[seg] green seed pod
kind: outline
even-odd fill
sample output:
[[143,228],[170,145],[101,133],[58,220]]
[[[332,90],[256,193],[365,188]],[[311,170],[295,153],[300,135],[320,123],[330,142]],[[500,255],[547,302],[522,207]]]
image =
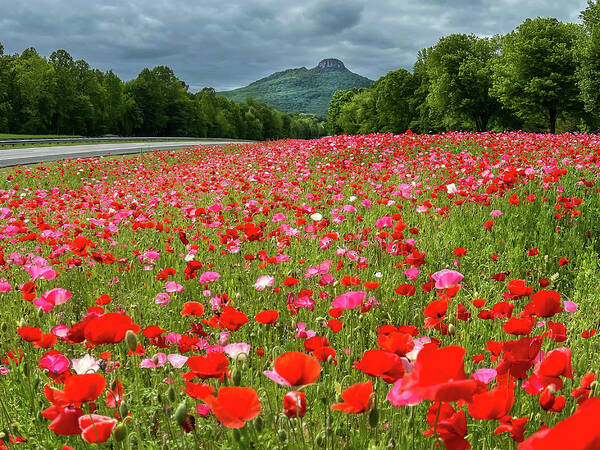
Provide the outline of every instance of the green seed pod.
[[174,418],[178,425],[182,426],[185,422],[187,418],[187,406],[185,400],[180,403],[176,409],[174,414]]
[[130,351],[135,352],[138,343],[136,334],[131,330],[128,330],[126,334],[125,340],[128,348]]
[[237,429],[233,429],[233,437],[236,442],[240,442],[241,440],[241,434],[239,430]]
[[121,418],[125,418],[127,417],[129,412],[127,404],[125,401],[122,401],[120,405],[119,406],[119,413]]
[[167,392],[167,396],[168,400],[172,403],[174,402],[176,398],[176,394],[174,389],[173,386],[170,386]]
[[240,386],[241,380],[241,371],[238,369],[237,368],[234,372],[232,379],[235,386]]
[[379,419],[379,411],[375,405],[372,409],[369,414],[369,425],[373,428],[377,426]]
[[287,434],[285,430],[281,429],[280,431],[279,429],[278,436],[281,443],[282,441],[282,443],[287,441]]
[[255,428],[258,433],[261,433],[264,428],[264,420],[259,416],[254,420],[254,424]]
[[119,423],[115,428],[113,432],[113,435],[116,442],[120,442],[124,441],[127,437],[127,429],[125,424],[123,423]]

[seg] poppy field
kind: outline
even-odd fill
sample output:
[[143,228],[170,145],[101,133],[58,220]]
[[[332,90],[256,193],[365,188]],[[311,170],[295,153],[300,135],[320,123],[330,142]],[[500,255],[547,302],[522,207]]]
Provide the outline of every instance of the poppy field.
[[409,133],[401,135],[375,134],[196,148],[115,158],[72,160],[2,170],[0,189],[0,448],[114,448],[118,449],[257,448],[305,448],[600,449],[598,363],[600,316],[600,195],[600,136],[584,134],[460,133],[421,135]]

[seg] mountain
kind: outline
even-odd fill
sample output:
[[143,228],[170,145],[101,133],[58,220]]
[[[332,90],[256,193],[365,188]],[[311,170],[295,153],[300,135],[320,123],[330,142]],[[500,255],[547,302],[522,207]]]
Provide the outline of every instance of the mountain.
[[334,91],[356,87],[369,87],[374,81],[349,71],[341,60],[332,58],[323,60],[315,67],[309,70],[305,67],[290,69],[275,73],[256,81],[245,87],[229,91],[220,92],[217,94],[238,102],[244,102],[248,96],[268,104],[283,112],[295,112],[315,114],[326,117],[329,103]]

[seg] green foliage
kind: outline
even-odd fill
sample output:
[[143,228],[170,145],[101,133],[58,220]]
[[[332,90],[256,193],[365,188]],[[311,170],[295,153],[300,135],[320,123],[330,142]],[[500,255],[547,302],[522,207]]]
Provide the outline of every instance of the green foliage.
[[495,63],[493,89],[494,95],[504,104],[523,118],[530,118],[540,121],[545,121],[550,132],[554,133],[559,115],[579,110],[581,105],[579,100],[576,76],[577,62],[575,51],[576,45],[581,36],[581,28],[574,24],[565,24],[553,18],[538,18],[533,20],[528,19],[514,31],[503,38],[501,55]]
[[581,97],[584,103],[586,111],[597,114],[600,112],[600,4],[596,1],[588,1],[588,6],[580,15],[583,21],[584,33],[580,38],[577,44],[578,51],[577,55],[579,59],[578,76],[578,81],[581,92]]
[[246,139],[311,138],[325,135],[323,120],[311,114],[284,114],[263,103],[251,99],[241,104],[215,95],[214,89],[206,88],[196,94],[190,93],[186,84],[177,78],[171,68],[164,66],[143,69],[135,79],[124,83],[112,71],[102,72],[92,68],[84,60],[74,60],[68,52],[61,49],[52,53],[48,59],[40,56],[34,48],[27,49],[20,55],[5,55],[0,43],[0,133],[73,135],[98,136],[107,134],[137,136],[185,136],[242,138]]
[[288,112],[298,112],[314,114],[324,117],[327,115],[329,102],[336,91],[354,88],[369,87],[373,81],[354,73],[345,68],[333,70],[323,70],[318,67],[311,69],[303,67],[276,73],[252,83],[245,87],[229,91],[221,92],[219,94],[237,102],[243,102],[248,96],[271,105],[281,111]]
[[499,102],[489,94],[492,83],[492,64],[495,59],[499,44],[497,39],[479,38],[474,35],[458,34],[453,34],[441,39],[431,50],[426,61],[426,67],[430,81],[429,92],[427,99],[430,106],[452,122],[459,121],[473,121],[476,131],[486,131],[490,119],[500,108]]

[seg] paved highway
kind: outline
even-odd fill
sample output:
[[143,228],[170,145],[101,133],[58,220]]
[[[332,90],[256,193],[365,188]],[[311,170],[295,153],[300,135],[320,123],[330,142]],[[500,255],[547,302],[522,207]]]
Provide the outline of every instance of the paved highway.
[[24,148],[0,150],[0,167],[6,167],[38,163],[42,162],[69,159],[104,156],[109,155],[119,155],[136,153],[151,152],[155,150],[170,150],[202,145],[218,145],[244,143],[244,142],[205,140],[198,139],[178,142],[151,142],[129,143],[110,143],[83,145],[78,145]]

